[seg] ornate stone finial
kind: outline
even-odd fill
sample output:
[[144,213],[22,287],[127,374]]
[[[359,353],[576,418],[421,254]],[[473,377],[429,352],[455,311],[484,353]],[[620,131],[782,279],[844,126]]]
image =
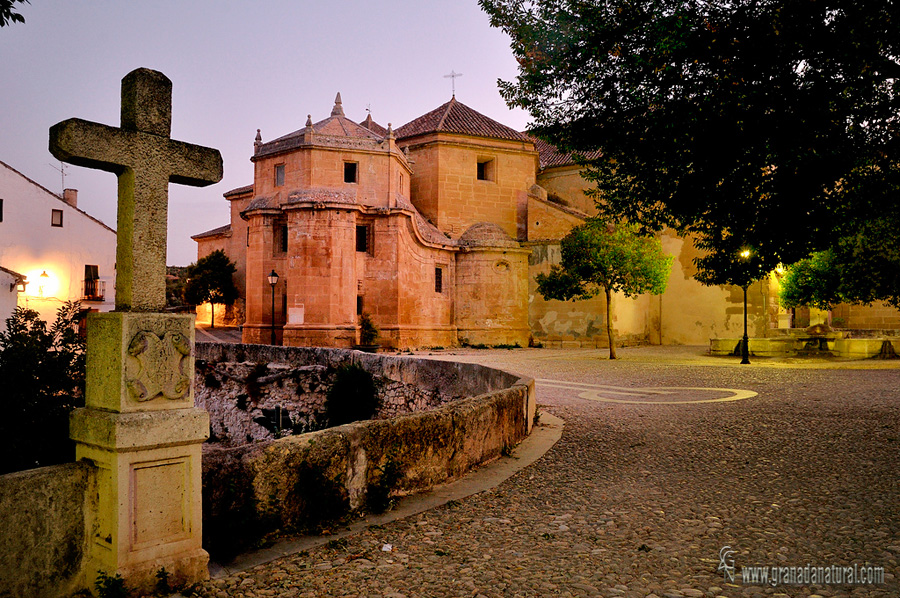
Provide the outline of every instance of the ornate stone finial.
[[261,133],[261,129],[257,129],[257,133],[255,139],[256,142],[261,143],[262,141]]
[[259,149],[262,143],[261,130],[257,128],[257,133],[254,142],[254,153],[258,152]]
[[309,128],[312,127],[313,124],[311,119],[311,115],[308,114],[308,117],[305,126]]
[[393,139],[395,138],[391,123],[389,122],[388,124],[386,138],[389,139]]
[[342,106],[342,102],[340,92],[338,92],[335,99],[335,104],[332,110],[331,116],[345,116]]

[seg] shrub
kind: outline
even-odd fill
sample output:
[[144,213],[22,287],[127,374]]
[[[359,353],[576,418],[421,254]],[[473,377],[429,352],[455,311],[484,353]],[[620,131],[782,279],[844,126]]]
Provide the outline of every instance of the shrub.
[[368,313],[362,313],[359,319],[360,333],[360,345],[367,346],[376,344],[379,337],[379,330]]
[[379,398],[376,385],[373,376],[357,364],[347,364],[337,368],[332,386],[327,393],[325,405],[325,415],[330,426],[335,426],[360,420],[372,419],[379,407]]
[[0,420],[0,449],[5,457],[0,465],[0,474],[70,461],[74,461],[74,443],[69,439],[68,420],[71,410],[84,405],[85,345],[77,331],[77,323],[81,315],[80,303],[67,302],[58,310],[56,319],[50,329],[34,310],[19,308],[6,320],[7,331],[0,333],[0,408],[4,415]]

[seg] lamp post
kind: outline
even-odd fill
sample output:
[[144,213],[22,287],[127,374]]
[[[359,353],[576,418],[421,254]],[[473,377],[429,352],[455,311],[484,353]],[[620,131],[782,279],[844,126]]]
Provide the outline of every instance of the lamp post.
[[[742,286],[743,292],[743,334],[741,346],[741,364],[750,364],[749,355],[749,344],[747,318],[747,293],[748,283],[746,283]],[[740,252],[740,257],[745,260],[749,259],[751,253],[749,249],[745,249]]]
[[272,299],[271,322],[271,344],[276,346],[275,317],[275,287],[279,278],[278,274],[273,269],[267,278],[272,290]]

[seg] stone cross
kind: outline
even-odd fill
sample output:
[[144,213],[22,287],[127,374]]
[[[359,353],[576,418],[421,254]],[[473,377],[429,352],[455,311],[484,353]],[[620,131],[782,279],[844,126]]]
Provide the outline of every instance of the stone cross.
[[165,282],[168,188],[169,182],[195,186],[205,186],[220,181],[223,175],[222,159],[218,150],[171,140],[172,83],[163,73],[140,67],[122,79],[120,128],[73,118],[54,125],[50,130],[50,151],[57,159],[80,166],[112,172],[118,176],[117,248],[115,304],[117,311],[161,311],[165,305]]

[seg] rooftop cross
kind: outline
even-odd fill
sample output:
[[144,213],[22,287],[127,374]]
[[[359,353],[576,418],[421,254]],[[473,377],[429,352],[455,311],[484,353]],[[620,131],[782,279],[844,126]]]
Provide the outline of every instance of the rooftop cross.
[[121,127],[117,128],[75,118],[58,123],[50,129],[50,151],[57,159],[76,165],[115,173],[118,177],[116,309],[120,311],[161,311],[165,304],[165,281],[168,189],[169,182],[194,186],[205,186],[220,181],[223,175],[222,158],[217,150],[170,139],[172,83],[163,73],[141,67],[122,79]]
[[444,78],[451,78],[452,86],[452,94],[455,98],[455,79],[464,75],[461,73],[457,73],[453,70],[451,70],[451,73],[447,75],[444,75]]

